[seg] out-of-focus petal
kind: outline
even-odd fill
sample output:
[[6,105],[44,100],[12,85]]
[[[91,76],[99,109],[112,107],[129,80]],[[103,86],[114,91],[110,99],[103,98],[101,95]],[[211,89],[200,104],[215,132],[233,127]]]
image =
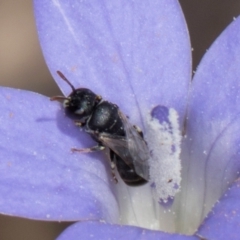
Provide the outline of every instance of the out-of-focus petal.
[[121,240],[125,239],[134,240],[136,239],[141,240],[156,240],[160,239],[169,240],[199,240],[199,238],[194,236],[188,236],[176,234],[171,234],[158,231],[151,231],[146,229],[135,227],[120,225],[114,225],[96,222],[84,222],[80,223],[77,223],[71,226],[64,231],[57,239],[58,240],[88,240],[88,239],[97,240],[101,239],[102,240]]
[[240,66],[240,17],[227,28],[213,44],[201,62],[193,81],[192,95],[189,102],[189,110],[188,119],[186,127],[186,140],[184,144],[182,157],[183,165],[183,176],[182,189],[177,208],[182,210],[179,215],[180,227],[191,232],[195,230],[214,204],[226,190],[231,183],[239,176],[240,166]]
[[59,103],[49,101],[49,99],[38,94],[25,91],[6,88],[0,88],[1,115],[0,122],[0,212],[5,214],[30,218],[48,220],[57,220],[102,219],[115,223],[118,217],[118,209],[117,204],[109,186],[108,174],[104,165],[96,154],[87,154],[71,153],[71,147],[86,147],[86,144],[93,144],[91,140],[77,129],[71,120],[64,116],[63,108],[61,109]]
[[191,57],[189,39],[185,21],[178,1],[174,0],[137,1],[121,0],[109,1],[87,0],[83,1],[47,0],[35,0],[34,8],[40,41],[46,61],[54,77],[61,87],[64,93],[69,93],[69,87],[56,74],[57,69],[62,71],[76,87],[80,86],[89,88],[109,100],[118,104],[127,115],[134,119],[135,123],[142,126],[141,118],[155,106],[159,104],[175,108],[180,113],[180,122],[182,123],[186,107],[187,91],[191,75]]
[[226,191],[223,196],[220,200],[214,207],[208,216],[204,221],[198,232],[200,236],[204,236],[206,239],[217,240],[224,240],[228,239],[235,240],[239,240],[240,213],[240,181],[238,178],[231,187],[231,188]]

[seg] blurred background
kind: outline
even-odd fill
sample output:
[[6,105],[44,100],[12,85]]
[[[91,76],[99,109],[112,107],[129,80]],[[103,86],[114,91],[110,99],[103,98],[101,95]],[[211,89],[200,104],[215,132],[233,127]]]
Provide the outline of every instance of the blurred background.
[[[25,89],[41,93],[47,96],[52,96],[60,93],[47,68],[42,55],[37,36],[34,19],[32,1],[28,0],[17,1],[15,0],[0,0],[0,84],[3,86]],[[181,5],[188,25],[190,34],[193,51],[193,70],[195,70],[205,52],[214,40],[232,20],[240,14],[240,1],[232,0],[210,0],[206,1],[196,0],[180,0]],[[16,218],[0,215],[0,240],[51,240],[56,238],[59,234],[70,223],[50,223]]]

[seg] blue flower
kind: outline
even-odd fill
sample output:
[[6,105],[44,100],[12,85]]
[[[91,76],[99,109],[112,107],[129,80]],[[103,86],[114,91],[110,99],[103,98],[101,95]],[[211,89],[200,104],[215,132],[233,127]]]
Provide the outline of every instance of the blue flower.
[[233,22],[215,42],[206,54],[191,83],[191,48],[185,22],[179,4],[176,0],[133,1],[129,0],[104,1],[90,0],[77,1],[35,0],[35,12],[40,41],[47,64],[49,68],[64,94],[69,95],[71,88],[55,74],[58,69],[67,76],[75,87],[86,87],[101,95],[106,99],[117,104],[133,123],[139,125],[147,133],[146,116],[155,106],[160,105],[176,109],[179,115],[179,121],[183,136],[181,149],[182,171],[181,191],[176,194],[169,205],[158,204],[153,197],[149,184],[135,188],[127,187],[120,181],[116,186],[112,181],[107,162],[103,153],[83,154],[71,153],[71,147],[83,148],[94,145],[94,141],[73,124],[72,120],[66,117],[60,103],[50,102],[48,98],[35,93],[7,88],[0,88],[1,107],[0,128],[0,212],[4,214],[49,221],[79,221],[62,233],[59,239],[126,239],[198,239],[202,236],[207,239],[238,239],[237,231],[240,221],[239,204],[239,185],[240,113],[240,79],[239,57],[240,53],[240,18]]

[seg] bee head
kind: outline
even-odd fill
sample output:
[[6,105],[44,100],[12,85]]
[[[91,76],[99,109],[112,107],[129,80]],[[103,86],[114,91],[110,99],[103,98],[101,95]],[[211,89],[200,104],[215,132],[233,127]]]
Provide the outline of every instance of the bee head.
[[63,105],[66,110],[67,113],[71,115],[75,115],[76,117],[83,118],[89,117],[92,113],[94,109],[94,107],[98,104],[101,99],[101,98],[90,90],[85,88],[74,89],[73,92],[63,101]]
[[80,120],[89,117],[92,113],[93,111],[95,106],[101,101],[101,96],[97,95],[90,90],[86,88],[81,88],[75,89],[74,87],[64,75],[59,71],[57,71],[58,75],[72,88],[72,92],[68,97],[60,96],[56,96],[51,98],[51,100],[63,100],[63,105],[65,109],[67,114],[77,118]]

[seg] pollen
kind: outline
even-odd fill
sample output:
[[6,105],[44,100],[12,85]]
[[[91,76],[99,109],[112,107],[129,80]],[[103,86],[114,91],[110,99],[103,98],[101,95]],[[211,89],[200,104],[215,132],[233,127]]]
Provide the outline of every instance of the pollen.
[[153,110],[148,116],[146,126],[146,134],[145,136],[147,141],[151,156],[149,160],[150,174],[150,182],[153,189],[154,198],[159,202],[166,202],[170,199],[173,199],[176,193],[180,191],[181,173],[181,162],[180,158],[181,148],[181,135],[178,118],[178,113],[173,108],[169,108],[162,106],[156,106]]

